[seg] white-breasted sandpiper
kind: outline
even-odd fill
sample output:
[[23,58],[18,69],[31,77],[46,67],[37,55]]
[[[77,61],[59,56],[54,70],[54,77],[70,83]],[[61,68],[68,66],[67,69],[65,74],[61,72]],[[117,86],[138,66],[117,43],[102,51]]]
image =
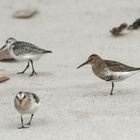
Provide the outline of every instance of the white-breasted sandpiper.
[[[18,128],[28,128],[31,124],[32,119],[34,114],[38,109],[40,102],[39,97],[35,94],[31,92],[27,92],[21,91],[20,92],[19,91],[15,97],[14,101],[14,105],[16,109],[21,115],[21,122],[22,126]],[[25,114],[31,114],[31,116],[30,121],[26,124],[29,126],[24,126],[22,114],[23,115]]]
[[47,53],[51,53],[53,52],[48,50],[42,49],[33,44],[26,42],[21,41],[17,41],[17,40],[13,38],[10,38],[6,40],[6,44],[0,49],[8,48],[9,50],[10,55],[16,60],[21,61],[28,61],[28,63],[24,70],[22,72],[18,72],[18,74],[23,74],[29,67],[29,66],[31,62],[32,69],[32,73],[29,75],[32,76],[37,74],[34,69],[33,60],[37,60],[42,56]]

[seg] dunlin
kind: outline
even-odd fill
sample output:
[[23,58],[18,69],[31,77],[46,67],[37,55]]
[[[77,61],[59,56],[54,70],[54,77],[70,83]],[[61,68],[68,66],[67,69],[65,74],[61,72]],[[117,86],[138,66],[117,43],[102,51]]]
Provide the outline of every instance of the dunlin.
[[126,23],[123,23],[118,27],[111,28],[113,29],[109,31],[113,34],[112,35],[116,36],[120,35],[121,32],[125,29],[126,29],[127,25]]
[[29,92],[25,92],[21,91],[19,92],[18,92],[14,100],[14,105],[16,109],[21,115],[21,122],[22,126],[19,128],[29,128],[25,126],[24,127],[23,119],[22,115],[27,114],[31,114],[31,116],[30,120],[27,124],[28,126],[31,125],[31,122],[34,114],[37,110],[39,106],[39,102],[40,102],[39,98],[36,94]]
[[103,80],[107,81],[111,81],[112,82],[112,86],[111,90],[110,95],[113,95],[114,82],[121,81],[126,79],[132,75],[136,73],[140,70],[140,68],[131,67],[126,65],[119,62],[114,61],[110,60],[105,60],[98,56],[99,55],[93,54],[91,55],[90,55],[87,61],[82,64],[78,67],[77,68],[77,69],[87,64],[91,64],[93,72],[95,75]]
[[129,25],[128,30],[138,29],[140,26],[140,19],[138,19],[134,21],[132,25]]
[[7,38],[6,44],[1,48],[3,49],[7,47],[9,50],[10,55],[16,60],[23,61],[28,61],[28,63],[24,70],[23,71],[18,73],[18,74],[22,74],[29,68],[29,64],[31,63],[32,69],[32,73],[29,75],[32,76],[35,74],[35,75],[37,74],[34,69],[33,62],[33,60],[37,60],[43,55],[47,53],[52,53],[52,51],[42,49],[30,43],[21,41],[15,41],[17,40],[13,38],[9,38],[8,40]]

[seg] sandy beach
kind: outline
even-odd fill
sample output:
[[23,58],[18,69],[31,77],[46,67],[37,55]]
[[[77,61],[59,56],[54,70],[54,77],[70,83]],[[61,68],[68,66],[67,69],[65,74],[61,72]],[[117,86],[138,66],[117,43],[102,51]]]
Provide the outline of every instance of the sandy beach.
[[[115,83],[114,93],[113,97],[109,95],[111,84],[98,78],[92,73],[90,64],[78,70],[75,68],[88,59],[88,56],[94,53],[99,55],[103,58],[119,61],[125,64],[136,67],[140,67],[140,57],[139,53],[140,49],[140,30],[130,31],[125,32],[122,36],[116,37],[112,37],[109,31],[112,27],[117,26],[123,22],[130,24],[136,19],[139,18],[140,8],[138,0],[131,1],[129,0],[108,0],[104,1],[100,0],[17,0],[0,0],[0,16],[1,20],[0,29],[0,47],[4,45],[7,38],[13,37],[18,40],[30,42],[42,48],[53,51],[52,54],[45,55],[39,60],[34,63],[35,68],[39,75],[33,77],[29,77],[31,70],[30,68],[24,75],[15,74],[23,70],[27,64],[26,62],[0,62],[0,74],[9,76],[10,80],[0,84],[0,139],[3,140],[140,140],[140,72],[128,79],[122,82]],[[36,93],[40,98],[41,104],[33,119],[32,126],[28,129],[16,129],[21,125],[20,116],[15,109],[13,101],[15,96],[18,91],[28,91]],[[18,19],[12,18],[12,14],[17,10],[24,8],[36,8],[40,12],[32,18],[28,19]],[[25,114],[24,118],[26,123],[31,116]]]

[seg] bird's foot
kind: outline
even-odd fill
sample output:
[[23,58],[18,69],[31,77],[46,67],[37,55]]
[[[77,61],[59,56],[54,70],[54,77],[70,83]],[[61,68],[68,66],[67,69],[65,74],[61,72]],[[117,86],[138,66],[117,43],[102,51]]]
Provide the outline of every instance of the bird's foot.
[[31,76],[36,75],[38,74],[34,71],[28,76],[33,77]]
[[25,125],[30,125],[31,127],[31,123],[30,122]]
[[24,74],[24,72],[17,72],[17,74]]
[[22,126],[17,129],[22,129],[29,128],[29,125],[28,127]]

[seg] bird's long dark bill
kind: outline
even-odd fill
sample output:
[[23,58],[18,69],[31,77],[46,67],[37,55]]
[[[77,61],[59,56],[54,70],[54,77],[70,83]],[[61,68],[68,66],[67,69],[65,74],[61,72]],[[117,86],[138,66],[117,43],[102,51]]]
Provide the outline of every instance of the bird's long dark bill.
[[88,60],[76,68],[78,69],[83,66],[88,64],[90,62]]
[[4,46],[0,48],[0,50],[4,49],[6,46],[5,44]]

